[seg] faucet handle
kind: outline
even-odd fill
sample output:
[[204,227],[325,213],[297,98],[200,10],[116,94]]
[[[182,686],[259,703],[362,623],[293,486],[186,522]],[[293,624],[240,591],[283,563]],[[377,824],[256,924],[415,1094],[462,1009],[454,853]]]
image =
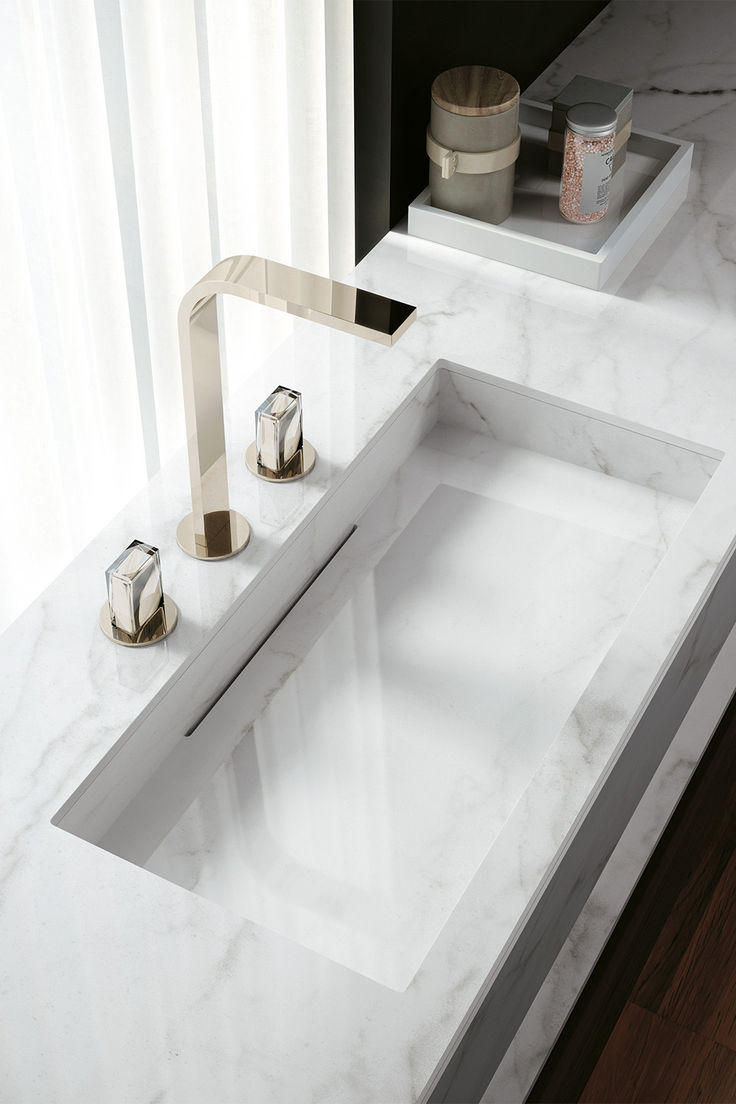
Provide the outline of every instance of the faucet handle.
[[279,385],[255,411],[257,455],[258,464],[276,472],[283,470],[303,446],[301,393]]
[[162,639],[174,630],[179,613],[172,600],[163,593],[159,549],[140,540],[133,540],[106,570],[108,601],[104,604],[100,613],[100,625],[109,639],[126,646],[143,646]]
[[268,481],[284,482],[302,478],[314,467],[316,456],[314,449],[303,437],[302,422],[302,393],[290,388],[278,386],[255,411],[256,439],[246,451],[246,464],[252,473]]

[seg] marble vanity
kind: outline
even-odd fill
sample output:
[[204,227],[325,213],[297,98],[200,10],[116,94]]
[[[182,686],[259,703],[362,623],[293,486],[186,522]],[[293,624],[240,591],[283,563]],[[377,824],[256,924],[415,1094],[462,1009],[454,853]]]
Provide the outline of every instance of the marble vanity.
[[[418,306],[418,320],[392,350],[298,321],[290,338],[229,403],[232,501],[252,521],[253,539],[244,555],[212,565],[187,558],[175,546],[176,521],[187,511],[188,479],[183,453],[82,553],[1,640],[2,838],[0,1101],[42,1101],[392,1104],[400,1101],[478,1098],[513,1037],[736,618],[736,447],[734,199],[736,92],[729,45],[736,33],[736,5],[614,3],[530,91],[543,100],[580,70],[634,85],[637,124],[696,142],[689,198],[615,296],[589,291],[392,232],[355,270],[354,283]],[[180,607],[181,623],[165,644],[138,652],[113,647],[96,627],[105,567],[135,535],[160,547],[166,588]],[[276,489],[250,478],[242,461],[257,404],[279,382],[303,391],[306,432],[320,459],[310,479]],[[428,717],[397,746],[386,747],[387,716],[400,728],[404,701],[376,673],[387,646],[418,682]],[[482,706],[472,702],[472,656],[487,642],[485,675],[498,678],[499,723],[489,763]],[[239,827],[251,858],[248,902],[237,899],[230,812],[254,807]],[[438,669],[437,690],[410,660],[430,634],[432,587],[439,596],[437,640],[426,651]],[[290,739],[289,718],[313,688],[308,742]],[[320,743],[319,709],[327,700],[341,747]],[[450,709],[463,718],[464,747],[448,752]],[[497,637],[478,604],[497,611]],[[280,883],[264,884],[263,868],[279,870]],[[456,617],[466,637],[453,647]],[[466,588],[452,574],[459,560]]]

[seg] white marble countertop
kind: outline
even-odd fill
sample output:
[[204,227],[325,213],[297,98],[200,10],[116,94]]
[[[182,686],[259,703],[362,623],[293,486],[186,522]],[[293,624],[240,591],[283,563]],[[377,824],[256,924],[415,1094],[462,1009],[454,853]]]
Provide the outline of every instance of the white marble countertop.
[[[271,940],[272,956],[253,960],[253,924],[50,825],[51,817],[130,725],[176,681],[228,617],[229,611],[437,358],[446,358],[726,452],[704,560],[736,535],[734,344],[736,288],[735,192],[736,64],[730,56],[736,28],[736,3],[614,3],[529,92],[542,100],[579,70],[635,86],[634,125],[696,141],[690,197],[615,296],[593,292],[391,233],[356,270],[355,283],[418,305],[420,318],[394,349],[384,349],[306,324],[235,396],[229,441],[235,458],[247,442],[254,408],[274,383],[287,382],[304,393],[306,431],[321,456],[315,475],[279,500],[241,471],[233,481],[233,500],[254,524],[253,546],[235,560],[209,566],[187,559],[175,546],[176,522],[189,508],[185,457],[172,464],[96,539],[0,640],[2,753],[0,819],[2,908],[0,1099],[15,1104],[28,1101],[165,1102],[409,1101],[418,1097],[494,964],[514,917],[521,915],[585,794],[585,777],[571,785],[567,819],[551,813],[528,866],[509,872],[502,925],[486,910],[458,909],[428,969],[403,994],[316,959],[309,979],[297,972],[296,952],[288,940]],[[96,626],[105,566],[134,535],[160,546],[166,586],[181,608],[182,622],[165,646],[135,654],[109,645]],[[673,624],[663,621],[652,633],[666,652]],[[689,613],[687,586],[683,586],[684,617]]]

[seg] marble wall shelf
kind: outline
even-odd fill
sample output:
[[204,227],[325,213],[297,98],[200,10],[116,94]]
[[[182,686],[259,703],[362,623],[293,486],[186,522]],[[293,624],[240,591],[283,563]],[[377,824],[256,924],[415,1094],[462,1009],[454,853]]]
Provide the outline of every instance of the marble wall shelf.
[[615,174],[607,216],[597,224],[576,226],[566,222],[558,211],[559,179],[547,172],[547,140],[552,105],[522,99],[520,109],[522,144],[517,167],[512,215],[501,225],[497,226],[432,207],[428,187],[409,205],[408,222],[409,234],[589,288],[611,290],[631,271],[686,197],[692,157],[693,143],[638,129],[632,131],[625,165]]

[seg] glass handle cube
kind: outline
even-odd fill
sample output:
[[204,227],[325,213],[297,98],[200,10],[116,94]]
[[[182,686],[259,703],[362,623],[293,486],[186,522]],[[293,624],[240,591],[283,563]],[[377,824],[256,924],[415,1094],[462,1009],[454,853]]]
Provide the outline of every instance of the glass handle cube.
[[116,628],[133,637],[144,627],[164,604],[159,552],[157,548],[135,539],[106,570],[107,589],[111,623]]
[[301,393],[279,385],[255,411],[257,461],[260,466],[274,472],[279,472],[286,468],[303,446]]

